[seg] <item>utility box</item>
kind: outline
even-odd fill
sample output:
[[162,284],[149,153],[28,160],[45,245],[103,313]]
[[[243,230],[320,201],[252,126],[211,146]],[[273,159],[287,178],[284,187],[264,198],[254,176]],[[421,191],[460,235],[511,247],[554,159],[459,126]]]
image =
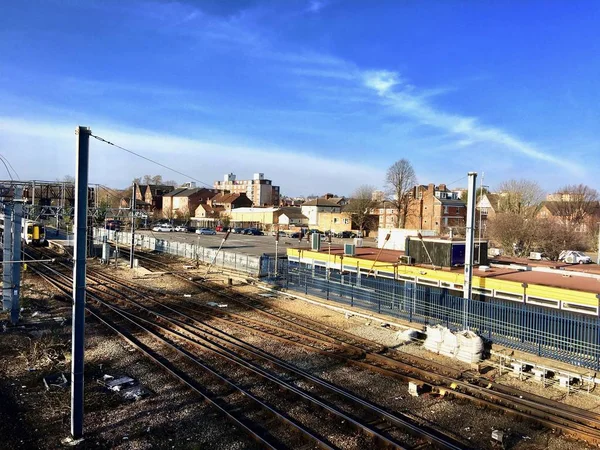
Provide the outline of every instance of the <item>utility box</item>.
[[105,264],[109,262],[110,256],[110,244],[106,242],[103,242],[102,247],[102,263]]
[[[465,264],[465,257],[466,243],[463,239],[462,241],[436,238],[425,238],[421,239],[412,237],[406,237],[405,255],[411,257],[415,264],[432,264],[439,267],[448,267],[461,266]],[[473,260],[476,265],[488,265],[488,242],[483,241],[476,241],[474,245]],[[482,258],[478,261],[479,256]]]
[[312,233],[310,237],[311,241],[311,249],[314,251],[320,251],[321,247],[321,235],[318,233]]
[[350,244],[346,243],[345,245],[344,243],[344,255],[347,256],[355,256],[356,254],[356,248],[354,244]]

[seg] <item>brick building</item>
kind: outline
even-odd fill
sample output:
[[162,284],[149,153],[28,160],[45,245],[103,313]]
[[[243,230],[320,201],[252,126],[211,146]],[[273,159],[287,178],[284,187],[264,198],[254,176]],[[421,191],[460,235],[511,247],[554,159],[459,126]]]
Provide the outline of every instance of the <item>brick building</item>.
[[462,200],[458,199],[456,193],[449,191],[444,183],[436,187],[433,183],[427,186],[421,185],[413,187],[412,197],[408,209],[405,228],[436,231],[439,234],[444,234],[449,231],[449,228],[461,228],[465,227],[466,219],[466,205]]

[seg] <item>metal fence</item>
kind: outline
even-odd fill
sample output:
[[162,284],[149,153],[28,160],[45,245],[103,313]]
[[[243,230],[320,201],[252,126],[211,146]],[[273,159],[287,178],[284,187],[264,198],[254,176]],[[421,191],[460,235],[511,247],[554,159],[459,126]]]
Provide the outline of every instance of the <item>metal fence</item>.
[[[196,261],[207,263],[213,262],[213,266],[227,268],[246,273],[252,276],[261,276],[261,256],[248,255],[240,253],[222,250],[217,253],[219,247],[205,247],[197,245],[167,240],[140,234],[135,234],[135,246],[137,248],[169,254],[186,258]],[[131,233],[98,228],[94,228],[93,234],[95,243],[101,243],[104,237],[120,246],[131,246]]]
[[595,370],[600,369],[600,318],[532,305],[511,303],[499,300],[485,301],[461,298],[449,294],[447,289],[417,285],[412,282],[377,277],[359,273],[333,271],[329,273],[325,267],[301,264],[294,262],[279,263],[279,277],[274,277],[274,261],[264,261],[263,265],[270,275],[266,280],[278,283],[289,289],[347,305],[361,308],[418,324],[441,324],[455,330],[468,328],[497,344]]

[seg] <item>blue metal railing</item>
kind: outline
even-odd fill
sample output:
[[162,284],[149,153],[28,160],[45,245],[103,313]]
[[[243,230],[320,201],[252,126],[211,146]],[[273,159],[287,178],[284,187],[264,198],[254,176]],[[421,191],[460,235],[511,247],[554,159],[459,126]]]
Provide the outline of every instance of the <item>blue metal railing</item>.
[[455,330],[467,327],[493,342],[508,347],[596,370],[600,369],[600,321],[598,317],[496,299],[484,301],[453,296],[447,289],[417,285],[415,283],[348,272],[331,271],[328,275],[326,267],[307,265],[280,259],[278,265],[278,277],[274,276],[274,258],[262,257],[261,272],[267,281],[303,293],[355,307],[361,308],[418,324],[441,324]]

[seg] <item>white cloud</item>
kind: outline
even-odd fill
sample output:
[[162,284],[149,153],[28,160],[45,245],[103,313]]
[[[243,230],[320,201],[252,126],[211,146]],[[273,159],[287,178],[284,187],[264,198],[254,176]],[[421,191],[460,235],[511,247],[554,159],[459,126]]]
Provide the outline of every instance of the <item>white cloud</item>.
[[421,123],[458,135],[462,146],[467,143],[486,143],[498,145],[510,151],[522,154],[531,158],[551,163],[569,170],[573,174],[580,175],[584,173],[583,167],[570,161],[543,151],[534,145],[516,137],[501,129],[480,124],[477,118],[451,114],[436,109],[426,101],[426,96],[420,96],[411,89],[402,89],[402,80],[396,72],[383,70],[379,71],[364,71],[363,80],[365,86],[374,91],[390,106],[396,111]]
[[[89,123],[94,134],[212,185],[213,181],[221,178],[224,173],[234,172],[242,179],[251,177],[254,172],[263,172],[287,195],[332,192],[349,195],[359,184],[370,184],[379,185],[384,176],[384,171],[367,165],[363,161],[353,162],[342,161],[297,150],[272,147],[259,148],[223,141],[209,141],[155,133],[140,129],[125,129],[121,126]],[[25,179],[59,178],[75,171],[75,124],[10,118],[0,116],[0,152],[10,160],[17,171]],[[163,178],[184,181],[183,177],[116,148],[92,139],[90,147],[90,182],[104,184],[117,188],[128,185],[133,177],[149,173],[162,174]],[[56,174],[49,178],[48,173]]]
[[311,0],[307,9],[307,11],[313,13],[317,13],[326,6],[326,3],[322,1],[315,0]]
[[376,91],[380,96],[384,96],[395,86],[401,83],[401,80],[398,74],[394,72],[385,70],[381,70],[377,71],[365,71],[363,75],[364,82],[366,86]]

